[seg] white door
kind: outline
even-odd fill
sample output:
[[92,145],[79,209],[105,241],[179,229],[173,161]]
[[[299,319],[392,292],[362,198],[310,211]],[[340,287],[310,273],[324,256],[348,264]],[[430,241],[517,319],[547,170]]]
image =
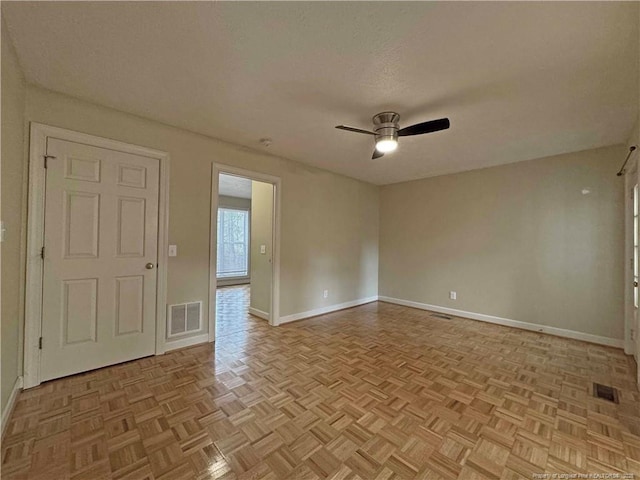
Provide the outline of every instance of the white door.
[[72,142],[49,138],[47,144],[48,161],[46,175],[41,372],[43,381],[155,354],[155,347],[159,171],[159,162],[155,159]]
[[[625,184],[628,192],[627,225],[631,225],[627,230],[628,240],[630,247],[631,258],[630,265],[630,275],[625,275],[625,281],[630,283],[625,286],[625,292],[631,292],[628,298],[625,312],[627,316],[627,322],[625,322],[625,353],[633,354],[638,364],[640,349],[640,313],[639,309],[640,303],[640,191],[639,187],[640,181],[640,169],[637,168],[636,164],[633,160],[626,173]],[[637,384],[640,389],[640,368],[637,368]]]

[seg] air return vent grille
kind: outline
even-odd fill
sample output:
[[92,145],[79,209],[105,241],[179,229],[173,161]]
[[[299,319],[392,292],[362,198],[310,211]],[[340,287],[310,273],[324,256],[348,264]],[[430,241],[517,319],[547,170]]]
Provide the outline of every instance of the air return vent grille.
[[167,331],[167,335],[169,338],[201,330],[202,306],[202,302],[192,302],[190,303],[170,305],[169,308]]

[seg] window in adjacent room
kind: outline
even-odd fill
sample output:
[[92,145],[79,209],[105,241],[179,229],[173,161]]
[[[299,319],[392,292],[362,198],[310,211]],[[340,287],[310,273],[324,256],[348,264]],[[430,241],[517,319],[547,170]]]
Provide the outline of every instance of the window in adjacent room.
[[223,278],[244,277],[248,276],[249,256],[249,211],[236,209],[224,208],[218,208],[217,242],[217,278]]

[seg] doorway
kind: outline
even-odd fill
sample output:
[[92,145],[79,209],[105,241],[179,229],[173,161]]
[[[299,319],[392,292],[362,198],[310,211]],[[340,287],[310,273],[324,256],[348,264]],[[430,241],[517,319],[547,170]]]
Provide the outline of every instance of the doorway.
[[278,178],[224,166],[214,165],[212,181],[211,254],[210,277],[210,340],[243,333],[258,325],[277,325],[278,314],[279,246],[278,237],[279,186],[280,182]]
[[[638,366],[640,347],[640,313],[639,309],[640,303],[640,190],[640,173],[637,162],[634,158],[630,163],[625,172],[626,220],[626,236],[625,283],[625,335],[624,350],[626,354],[633,355]],[[637,368],[637,382],[640,387],[640,368]]]

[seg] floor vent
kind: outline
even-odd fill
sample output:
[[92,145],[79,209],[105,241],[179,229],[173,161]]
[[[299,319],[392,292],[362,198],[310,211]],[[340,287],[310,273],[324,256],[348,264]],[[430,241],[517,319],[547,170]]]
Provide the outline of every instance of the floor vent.
[[167,335],[169,337],[179,336],[187,333],[196,332],[201,330],[202,307],[202,302],[193,302],[189,303],[169,305],[169,309]]
[[594,396],[601,399],[616,403],[619,403],[618,395],[618,391],[614,387],[603,385],[598,383],[594,383],[593,388]]
[[435,313],[430,315],[433,317],[434,317],[442,319],[451,320],[453,317],[448,316],[443,314]]

